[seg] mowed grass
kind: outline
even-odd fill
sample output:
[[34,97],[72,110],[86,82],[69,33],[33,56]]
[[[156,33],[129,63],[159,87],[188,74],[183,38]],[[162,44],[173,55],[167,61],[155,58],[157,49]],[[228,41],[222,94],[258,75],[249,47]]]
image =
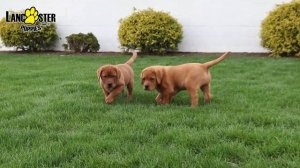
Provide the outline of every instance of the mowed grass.
[[125,62],[130,56],[68,56],[37,54],[0,54],[0,167],[250,167],[299,167],[300,163],[300,59],[284,58],[276,59],[264,57],[229,57],[218,65],[211,68],[212,80],[212,92],[213,98],[211,104],[205,104],[201,93],[198,108],[190,108],[190,98],[185,91],[181,92],[174,99],[171,105],[161,106],[155,104],[156,92],[147,92],[142,90],[139,76],[142,69],[153,64],[172,65],[190,62],[204,62],[217,58],[213,56],[202,57],[196,56],[146,56],[138,58],[133,66],[135,73],[134,98],[130,101],[122,94],[112,106],[104,103],[103,95],[97,82],[96,69],[101,65],[109,63],[114,64]]

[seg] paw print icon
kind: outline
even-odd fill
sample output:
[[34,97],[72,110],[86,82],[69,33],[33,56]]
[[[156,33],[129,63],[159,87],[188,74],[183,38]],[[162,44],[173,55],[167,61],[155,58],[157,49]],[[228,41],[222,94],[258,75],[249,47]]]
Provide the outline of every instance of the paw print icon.
[[31,7],[30,9],[26,9],[25,12],[26,19],[25,20],[25,24],[33,24],[37,21],[39,16],[38,17],[38,12],[35,7]]

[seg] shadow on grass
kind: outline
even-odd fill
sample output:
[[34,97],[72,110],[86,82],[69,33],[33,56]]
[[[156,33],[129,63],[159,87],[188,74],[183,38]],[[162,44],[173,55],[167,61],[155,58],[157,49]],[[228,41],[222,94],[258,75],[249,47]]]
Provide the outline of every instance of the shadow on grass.
[[[127,99],[127,90],[119,95],[115,101],[112,105],[126,105],[133,104],[131,105],[151,106],[155,106],[159,107],[166,106],[187,107],[190,107],[191,103],[190,97],[188,96],[186,91],[182,91],[175,96],[173,98],[172,102],[168,105],[158,105],[155,100],[156,97],[158,93],[156,91],[152,92],[148,92],[144,91],[134,93],[133,96],[132,100]],[[200,93],[199,95],[199,102],[198,106],[200,107],[203,106],[207,106],[215,104],[214,102],[209,103],[205,103],[202,95]],[[98,92],[96,96],[98,102],[98,100],[105,104],[104,100],[104,96],[102,93]]]

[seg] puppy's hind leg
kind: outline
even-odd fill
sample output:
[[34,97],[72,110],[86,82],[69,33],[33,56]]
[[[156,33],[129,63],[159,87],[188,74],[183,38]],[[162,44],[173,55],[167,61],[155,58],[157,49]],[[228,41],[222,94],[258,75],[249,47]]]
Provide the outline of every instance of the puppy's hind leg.
[[210,85],[210,83],[206,84],[201,87],[202,92],[203,91],[205,102],[208,103],[211,101]]
[[188,89],[187,89],[191,98],[191,107],[194,107],[198,106],[198,98],[199,100],[198,93],[198,89],[194,88],[190,88]]
[[131,82],[129,82],[127,86],[128,94],[128,99],[131,100],[132,99],[133,91],[133,81]]

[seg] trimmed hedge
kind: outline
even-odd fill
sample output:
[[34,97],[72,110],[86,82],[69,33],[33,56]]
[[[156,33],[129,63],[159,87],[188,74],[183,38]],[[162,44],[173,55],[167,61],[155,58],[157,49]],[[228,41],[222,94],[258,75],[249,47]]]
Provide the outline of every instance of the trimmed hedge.
[[97,52],[100,48],[100,46],[96,37],[91,33],[83,34],[85,33],[80,33],[76,34],[72,34],[66,37],[67,43],[68,44],[63,44],[63,46],[65,49],[66,50],[71,50],[75,52]]
[[35,32],[23,32],[20,27],[23,23],[7,23],[4,17],[0,22],[0,36],[3,43],[6,47],[15,47],[18,49],[26,50],[31,51],[37,51],[46,50],[53,46],[54,46],[55,42],[57,41],[58,37],[56,29],[56,26],[53,22],[49,25],[45,26],[41,26],[41,31]]
[[131,49],[139,49],[143,52],[156,53],[164,53],[168,51],[175,50],[177,49],[178,45],[181,41],[183,36],[182,25],[174,18],[169,14],[164,12],[158,11],[151,9],[145,9],[147,10],[134,11],[131,15],[120,21],[120,26],[118,31],[118,35],[121,46],[126,50]]
[[300,1],[298,0],[285,4],[279,5],[272,11],[269,14],[263,21],[261,27],[261,42],[262,46],[271,50],[273,56],[296,56],[300,57]]

